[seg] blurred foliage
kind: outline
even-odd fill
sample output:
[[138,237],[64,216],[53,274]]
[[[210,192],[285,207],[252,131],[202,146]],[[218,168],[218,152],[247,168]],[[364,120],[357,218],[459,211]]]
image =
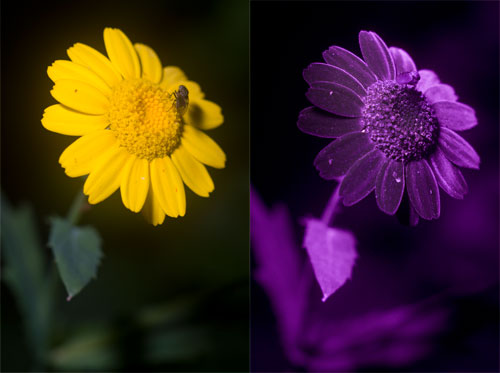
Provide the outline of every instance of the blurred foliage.
[[[212,307],[213,301],[218,297],[216,292],[190,294],[167,302],[144,307],[135,314],[112,320],[106,323],[88,323],[68,328],[61,339],[51,351],[49,357],[49,362],[53,369],[59,371],[85,370],[100,371],[134,370],[148,369],[158,371],[183,370],[200,371],[207,364],[214,364],[213,358],[223,346],[226,338],[235,337],[234,331],[241,333],[241,327],[235,324],[230,315],[222,315],[227,323],[223,326],[215,326],[213,318],[207,310]],[[246,359],[244,351],[223,351],[235,353],[239,359]],[[229,369],[230,363],[225,369]]]
[[49,358],[50,364],[58,370],[66,371],[83,370],[110,370],[114,368],[120,360],[119,353],[115,346],[116,341],[112,331],[102,325],[92,325],[85,327],[81,327],[80,330],[74,331],[70,338],[64,341],[64,343],[51,350]]
[[[227,288],[215,288],[202,292],[196,292],[177,297],[169,301],[144,307],[129,315],[119,315],[106,321],[80,323],[69,325],[57,314],[60,289],[56,288],[55,265],[49,272],[45,268],[44,250],[37,233],[35,216],[32,209],[26,205],[16,208],[11,207],[6,198],[2,196],[2,231],[3,279],[17,300],[23,317],[26,321],[26,334],[35,355],[33,371],[45,370],[62,371],[87,370],[92,371],[113,371],[132,368],[143,369],[177,370],[183,368],[189,370],[199,370],[201,365],[217,363],[224,367],[223,361],[213,360],[212,355],[220,354],[227,339],[241,339],[247,326],[240,323],[241,315],[232,313],[229,304],[240,303],[245,300],[244,283],[231,285]],[[51,240],[65,284],[70,289],[82,279],[74,277],[82,264],[74,263],[81,255],[87,255],[85,246],[78,246],[81,236],[90,233],[94,245],[97,238],[93,229],[75,227],[67,220],[60,218],[52,218],[53,229]],[[239,349],[237,343],[230,352],[243,362],[246,358],[246,351]],[[68,253],[58,252],[66,250],[81,250],[74,256],[68,257]],[[224,326],[213,324],[223,320]],[[91,263],[96,263],[93,256]]]
[[9,287],[14,295],[24,319],[27,338],[35,356],[36,368],[42,364],[48,348],[48,340],[50,331],[54,291],[54,282],[55,276],[47,274],[33,210],[29,205],[23,205],[17,208],[13,208],[2,194],[2,209],[1,232],[3,267],[2,278]]

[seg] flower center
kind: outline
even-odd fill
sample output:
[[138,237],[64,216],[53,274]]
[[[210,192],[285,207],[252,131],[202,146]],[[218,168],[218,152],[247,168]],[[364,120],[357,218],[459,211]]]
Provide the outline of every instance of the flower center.
[[183,119],[176,103],[176,95],[165,91],[158,85],[146,80],[138,79],[132,79],[123,81],[113,89],[110,101],[110,109],[107,114],[110,125],[109,127],[115,134],[121,146],[131,153],[142,159],[152,160],[156,158],[162,158],[172,153],[177,147],[181,138],[183,126]]
[[414,160],[419,160],[426,156],[432,149],[436,142],[439,128],[437,119],[431,107],[423,95],[412,86],[402,85],[392,81],[378,81],[370,86],[367,90],[367,95],[364,99],[365,105],[362,112],[363,116],[362,120],[364,125],[363,132],[368,133],[375,146],[388,157],[397,161],[408,162]]

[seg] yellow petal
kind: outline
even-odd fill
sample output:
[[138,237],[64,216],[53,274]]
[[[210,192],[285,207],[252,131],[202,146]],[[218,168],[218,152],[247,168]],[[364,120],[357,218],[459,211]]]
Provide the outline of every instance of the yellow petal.
[[181,69],[175,66],[168,66],[163,69],[163,78],[160,84],[160,86],[164,89],[171,86],[176,84],[181,81],[186,81],[187,77]]
[[49,77],[54,83],[59,80],[63,79],[70,80],[77,80],[88,84],[98,89],[102,93],[108,97],[111,93],[111,89],[98,75],[85,66],[66,60],[56,60],[52,65],[48,67],[47,72]]
[[149,188],[149,192],[145,203],[142,212],[147,221],[153,225],[156,226],[163,223],[165,218],[165,213],[161,207],[157,198],[154,193],[153,188]]
[[124,168],[121,184],[121,195],[123,203],[127,208],[134,212],[139,212],[142,208],[145,202],[148,193],[149,185],[149,164],[147,160],[138,158],[134,156],[130,156],[128,161]]
[[110,149],[100,158],[98,159],[98,163],[94,169],[91,172],[84,185],[84,193],[89,196],[88,202],[91,204],[96,204],[104,200],[116,191],[120,187],[123,171],[123,167],[131,155],[122,147],[117,144]]
[[106,50],[110,60],[118,71],[126,78],[140,78],[141,70],[138,56],[132,44],[126,35],[120,29],[105,28],[104,33],[104,39]]
[[217,168],[224,168],[226,159],[225,153],[223,151],[209,136],[189,125],[185,125],[184,128],[182,143],[185,147],[196,159],[205,164]]
[[97,130],[81,137],[75,141],[68,147],[64,151],[59,158],[59,162],[64,169],[66,174],[71,177],[77,177],[85,175],[91,172],[95,167],[98,162],[98,159],[117,143],[115,137],[111,131],[107,130]]
[[203,100],[190,100],[188,110],[184,116],[185,122],[197,128],[205,130],[216,128],[222,124],[224,120],[221,110],[220,106],[210,101],[202,99]]
[[136,43],[134,46],[136,50],[140,60],[142,73],[142,78],[147,79],[155,83],[160,83],[162,76],[162,66],[160,60],[154,50],[144,44]]
[[122,79],[121,75],[114,67],[108,58],[93,48],[81,43],[76,43],[67,50],[68,57],[74,62],[86,66],[98,75],[111,87],[119,83]]
[[208,197],[210,192],[214,191],[214,184],[209,174],[204,165],[197,160],[181,145],[172,153],[172,160],[180,174],[185,184],[195,193],[203,197]]
[[80,136],[99,130],[106,128],[108,124],[104,115],[91,115],[83,114],[59,104],[55,104],[45,109],[42,120],[41,119],[42,124],[47,130],[66,135],[76,136]]
[[188,90],[189,94],[189,98],[190,102],[192,100],[201,99],[204,97],[204,93],[201,90],[201,88],[196,82],[192,81],[185,80],[181,80],[181,81],[176,82],[167,86],[165,88],[167,92],[172,92],[178,90],[179,85],[184,85]]
[[97,115],[106,113],[109,106],[109,102],[107,97],[97,89],[86,83],[80,81],[63,79],[56,82],[51,92],[52,96],[60,103],[73,109],[84,113]]
[[166,214],[172,217],[183,216],[185,215],[186,205],[185,192],[182,180],[176,168],[168,156],[161,159],[154,159],[151,163],[151,180],[155,195],[162,208]]

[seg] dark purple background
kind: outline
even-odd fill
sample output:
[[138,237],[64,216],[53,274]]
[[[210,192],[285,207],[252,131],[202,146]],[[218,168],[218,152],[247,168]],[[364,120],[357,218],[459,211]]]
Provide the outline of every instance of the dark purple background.
[[[410,53],[418,67],[435,70],[442,82],[453,85],[461,101],[475,108],[479,121],[477,128],[461,133],[481,155],[481,171],[464,171],[470,191],[463,201],[453,199],[441,191],[441,219],[431,222],[421,221],[416,228],[401,226],[396,219],[379,211],[372,195],[353,207],[346,208],[336,217],[335,224],[353,231],[357,238],[360,258],[354,269],[353,279],[328,301],[339,304],[333,317],[339,320],[368,310],[377,310],[417,301],[437,293],[449,293],[450,323],[427,358],[411,366],[404,367],[405,371],[498,371],[499,329],[498,255],[499,219],[498,179],[499,73],[498,2],[251,2],[251,182],[268,205],[281,201],[287,204],[295,220],[309,213],[319,217],[336,183],[320,179],[312,164],[314,157],[330,141],[302,134],[295,125],[299,111],[309,105],[305,97],[307,85],[302,78],[302,70],[312,62],[321,62],[321,53],[331,45],[338,45],[360,55],[357,37],[359,30],[374,30],[391,46],[402,47]],[[251,317],[251,359],[253,371],[276,371],[292,369],[281,351],[275,321],[266,296],[258,285],[252,282]],[[297,224],[297,245],[301,242],[303,229]],[[389,372],[387,367],[368,367]]]

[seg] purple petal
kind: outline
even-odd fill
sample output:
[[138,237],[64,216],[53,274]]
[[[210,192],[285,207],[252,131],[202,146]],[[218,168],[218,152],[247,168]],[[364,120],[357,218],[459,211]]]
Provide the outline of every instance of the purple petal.
[[451,196],[458,199],[463,199],[463,196],[469,191],[465,180],[459,169],[452,164],[438,147],[435,151],[429,158],[435,176],[440,187]]
[[303,72],[303,76],[307,83],[310,85],[317,82],[331,82],[350,88],[361,97],[366,96],[366,91],[361,83],[350,74],[344,70],[338,67],[327,64],[319,63],[311,63]]
[[413,227],[417,225],[419,221],[419,216],[411,204],[410,203],[409,210],[409,225]]
[[440,83],[440,81],[436,73],[430,70],[427,70],[423,69],[425,70],[420,70],[418,71],[420,78],[420,79],[416,86],[416,89],[422,92],[424,92],[429,88]]
[[363,57],[370,69],[382,80],[389,80],[395,78],[395,68],[393,59],[384,41],[374,32],[361,31],[359,34],[359,43]]
[[428,88],[424,93],[427,100],[430,104],[440,101],[449,101],[454,102],[458,100],[458,96],[455,93],[454,89],[450,86],[446,84],[438,84]]
[[361,130],[362,128],[360,118],[347,118],[338,116],[331,114],[312,106],[302,110],[299,115],[297,126],[302,131],[308,134],[328,138],[336,138],[345,134]]
[[352,53],[338,46],[333,46],[323,52],[323,58],[328,64],[339,67],[349,73],[354,77],[366,88],[373,84],[377,80],[375,76],[364,61]]
[[406,166],[406,186],[411,204],[420,217],[429,220],[438,218],[440,214],[440,202],[438,186],[434,175],[429,165],[425,159],[409,162]]
[[343,136],[334,141],[320,151],[314,161],[314,165],[319,172],[321,177],[328,180],[343,176],[357,160],[373,149],[374,145],[366,134],[359,132],[355,132]]
[[[406,226],[416,226],[419,220],[419,216],[413,207],[409,199],[406,189],[403,193],[403,196],[400,205],[395,214],[400,223]],[[406,166],[405,168],[405,186],[407,190],[406,182],[407,184]]]
[[343,198],[343,204],[346,206],[350,206],[358,202],[367,196],[374,189],[377,176],[386,159],[382,152],[377,149],[374,149],[356,162],[349,170],[342,182],[340,189],[340,194]]
[[[461,103],[445,101],[440,101],[433,103],[432,108],[434,109],[440,125],[444,126],[456,131],[463,131],[472,128],[477,125],[477,120],[474,109],[473,109],[467,105]],[[426,91],[429,92],[432,88]]]
[[361,110],[364,105],[360,97],[352,90],[339,84],[324,82],[318,82],[312,84],[308,91],[306,92],[306,96],[311,103],[316,106],[331,113],[348,117],[361,117]]
[[476,169],[479,169],[480,158],[477,153],[468,142],[467,142],[460,136],[453,131],[445,127],[441,127],[440,130],[439,146],[448,159],[455,164],[461,167]]
[[403,195],[405,182],[404,173],[404,168],[403,163],[392,160],[388,160],[381,169],[377,177],[375,192],[377,204],[382,211],[390,215],[395,214],[401,202]]
[[304,240],[303,244],[307,251],[317,280],[323,293],[323,302],[339,288],[350,278],[357,254],[355,248],[356,242],[354,236],[351,232],[329,227],[322,220],[311,219],[307,219]]
[[396,70],[396,74],[399,75],[403,73],[407,73],[417,71],[416,66],[413,60],[407,52],[400,48],[394,47],[390,47],[389,50],[393,58],[395,64]]

